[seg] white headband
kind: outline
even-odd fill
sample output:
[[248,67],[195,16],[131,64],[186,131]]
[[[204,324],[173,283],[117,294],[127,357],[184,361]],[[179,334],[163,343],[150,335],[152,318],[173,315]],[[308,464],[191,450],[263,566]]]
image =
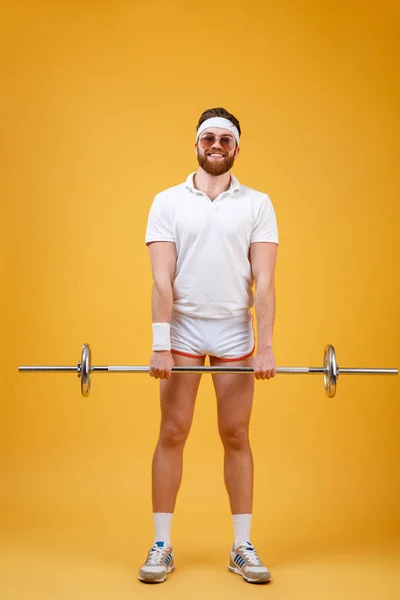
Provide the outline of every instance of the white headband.
[[229,130],[234,136],[239,146],[239,132],[236,126],[229,120],[225,118],[218,117],[214,117],[208,119],[201,124],[197,132],[196,142],[199,138],[199,137],[204,130],[211,127],[221,128]]

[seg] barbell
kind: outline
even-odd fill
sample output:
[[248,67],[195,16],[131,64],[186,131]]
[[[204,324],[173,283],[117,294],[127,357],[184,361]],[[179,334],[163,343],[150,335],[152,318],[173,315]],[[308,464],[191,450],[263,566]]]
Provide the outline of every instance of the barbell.
[[[334,347],[326,344],[322,367],[276,367],[276,374],[323,374],[324,386],[327,395],[330,399],[335,396],[339,374],[356,374],[363,375],[368,374],[391,375],[398,375],[398,369],[378,368],[339,368]],[[91,348],[89,344],[83,344],[80,362],[75,366],[19,366],[18,371],[23,372],[69,372],[76,373],[80,379],[82,396],[88,397],[90,393],[92,373],[149,373],[150,366],[93,366],[91,360]],[[254,373],[254,367],[188,366],[173,366],[172,373],[198,374],[207,373],[213,374]]]

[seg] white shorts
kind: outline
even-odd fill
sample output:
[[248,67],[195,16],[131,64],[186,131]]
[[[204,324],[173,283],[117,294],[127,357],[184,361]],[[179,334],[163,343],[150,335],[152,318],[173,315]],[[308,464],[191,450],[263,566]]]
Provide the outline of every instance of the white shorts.
[[253,355],[255,343],[252,314],[246,311],[243,315],[224,319],[208,319],[190,316],[173,311],[170,322],[171,352],[177,354],[194,358],[202,358],[208,355],[224,361],[238,361]]

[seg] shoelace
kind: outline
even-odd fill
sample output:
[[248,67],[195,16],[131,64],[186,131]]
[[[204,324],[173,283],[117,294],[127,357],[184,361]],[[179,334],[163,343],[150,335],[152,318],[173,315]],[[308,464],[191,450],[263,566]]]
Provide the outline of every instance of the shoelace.
[[247,561],[248,561],[250,565],[257,566],[262,566],[262,564],[259,558],[255,549],[254,548],[250,549],[242,546],[242,553]]
[[154,566],[162,563],[167,553],[167,549],[163,547],[155,546],[153,546],[150,551],[150,554],[147,562],[151,565]]

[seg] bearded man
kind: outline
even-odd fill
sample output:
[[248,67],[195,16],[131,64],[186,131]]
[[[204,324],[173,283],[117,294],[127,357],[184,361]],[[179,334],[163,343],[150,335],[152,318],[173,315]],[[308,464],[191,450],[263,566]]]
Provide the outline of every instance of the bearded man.
[[[229,559],[229,571],[241,575],[246,582],[265,583],[271,580],[270,572],[260,559],[250,536],[253,502],[253,459],[249,439],[249,428],[254,392],[254,379],[268,379],[277,373],[272,345],[275,304],[274,276],[278,242],[277,223],[274,208],[268,195],[241,184],[230,172],[239,153],[241,130],[239,120],[223,108],[207,109],[198,120],[195,149],[199,167],[183,183],[161,192],[154,198],[149,215],[145,240],[149,248],[153,276],[152,311],[153,350],[150,362],[150,375],[160,380],[161,425],[152,465],[152,495],[155,532],[153,544],[138,575],[142,582],[162,583],[174,568],[174,554],[169,533],[182,476],[183,451],[191,426],[201,374],[171,374],[172,366],[202,367],[208,355],[211,366],[253,366],[254,374],[212,374],[216,397],[219,432],[224,449],[224,477],[231,508],[234,537]],[[250,309],[255,306],[257,329],[257,350],[255,354],[255,337]]]

